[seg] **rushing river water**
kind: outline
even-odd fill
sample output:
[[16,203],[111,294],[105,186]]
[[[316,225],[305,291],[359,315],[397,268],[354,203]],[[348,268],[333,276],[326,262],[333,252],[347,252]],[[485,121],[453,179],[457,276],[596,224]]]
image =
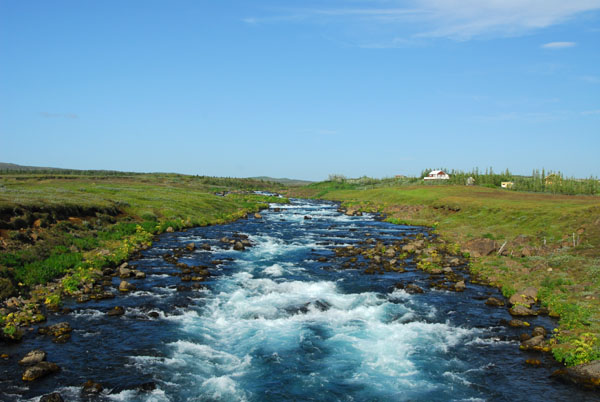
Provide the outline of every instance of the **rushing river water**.
[[[407,272],[366,275],[360,270],[340,270],[332,249],[337,246],[354,244],[365,239],[367,233],[378,239],[392,240],[427,231],[417,227],[398,226],[378,221],[372,216],[350,217],[338,213],[333,203],[295,200],[280,211],[264,211],[262,219],[241,220],[227,225],[198,228],[179,233],[163,234],[141,258],[130,263],[148,274],[146,279],[133,281],[138,289],[126,297],[69,306],[75,310],[66,316],[50,317],[50,323],[68,320],[74,329],[71,341],[57,346],[44,336],[30,336],[24,344],[0,348],[0,352],[13,355],[12,361],[0,363],[0,400],[36,400],[39,396],[56,390],[67,400],[89,400],[81,395],[81,384],[90,378],[106,387],[97,400],[208,401],[279,401],[286,400],[339,401],[554,400],[596,400],[598,395],[548,379],[554,367],[549,359],[517,350],[520,331],[500,324],[510,318],[505,309],[486,306],[482,300],[491,295],[501,297],[495,289],[468,284],[466,292],[458,293],[429,289],[427,276],[409,264]],[[209,265],[212,275],[204,290],[177,291],[179,269],[163,260],[163,255],[190,242],[210,243],[212,251],[197,249],[178,260],[190,265]],[[15,370],[15,360],[35,347],[48,351],[47,360],[60,364],[62,371],[28,385],[20,381],[21,370]],[[238,233],[248,235],[254,246],[244,251],[226,250],[218,239]],[[426,290],[424,294],[411,295],[393,287],[397,282],[414,282]],[[125,316],[111,318],[104,313],[116,305],[126,306]],[[528,367],[523,362],[532,355],[545,363],[539,368]],[[540,316],[532,322],[550,329],[554,323]],[[150,390],[141,390],[143,384],[153,383]],[[147,315],[157,311],[158,318]]]

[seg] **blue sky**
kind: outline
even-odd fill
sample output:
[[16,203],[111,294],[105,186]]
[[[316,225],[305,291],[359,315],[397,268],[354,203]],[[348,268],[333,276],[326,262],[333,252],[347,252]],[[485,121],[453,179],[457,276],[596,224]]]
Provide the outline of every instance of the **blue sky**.
[[600,175],[600,0],[451,0],[207,1],[78,1],[0,1],[0,161],[28,165],[135,171],[163,171],[205,175],[246,177],[262,175],[320,180],[335,172],[351,177],[366,175],[377,177],[418,173],[425,168],[442,167],[464,169],[491,167],[526,174],[535,168],[557,170],[576,176]]

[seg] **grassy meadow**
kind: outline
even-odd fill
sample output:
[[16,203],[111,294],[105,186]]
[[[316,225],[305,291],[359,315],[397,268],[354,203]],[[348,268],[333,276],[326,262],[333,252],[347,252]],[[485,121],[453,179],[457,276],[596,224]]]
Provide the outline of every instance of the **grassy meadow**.
[[483,281],[500,288],[507,297],[522,289],[532,286],[537,288],[539,301],[559,318],[559,327],[555,334],[553,352],[557,359],[571,365],[600,358],[600,196],[576,196],[520,192],[476,186],[442,185],[408,185],[365,188],[338,181],[327,181],[289,191],[292,196],[319,198],[341,201],[345,208],[383,213],[389,222],[432,226],[438,234],[464,248],[472,239],[492,239],[505,246],[505,252],[471,259],[470,271]]
[[5,336],[16,339],[19,335],[18,327],[43,319],[40,304],[56,309],[64,296],[73,295],[97,279],[102,268],[116,266],[150,244],[154,235],[167,231],[175,231],[190,227],[219,224],[235,220],[267,206],[269,202],[286,202],[282,199],[253,194],[251,190],[279,190],[281,185],[260,180],[201,177],[170,174],[67,174],[16,173],[0,175],[0,300],[19,295],[28,300],[26,304],[17,314],[0,311],[0,322]]

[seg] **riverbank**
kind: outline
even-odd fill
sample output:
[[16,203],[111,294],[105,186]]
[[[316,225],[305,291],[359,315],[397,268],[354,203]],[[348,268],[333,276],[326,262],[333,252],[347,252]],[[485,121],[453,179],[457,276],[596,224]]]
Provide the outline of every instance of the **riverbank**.
[[479,280],[501,289],[508,299],[522,289],[535,288],[538,301],[554,316],[559,317],[559,326],[555,332],[551,349],[555,358],[569,366],[600,359],[600,198],[588,196],[567,196],[513,192],[479,187],[453,186],[408,186],[400,188],[352,189],[340,189],[338,183],[324,182],[305,187],[292,189],[286,194],[293,196],[339,201],[350,214],[359,211],[380,212],[388,222],[430,226],[445,239],[456,244],[470,256],[470,270]]
[[[127,270],[146,273],[145,279],[126,278],[136,289],[111,299],[79,303],[69,300],[64,306],[72,310],[66,314],[49,314],[46,330],[20,344],[2,346],[0,352],[11,355],[7,361],[0,360],[0,400],[25,400],[58,393],[66,400],[174,400],[211,399],[263,401],[319,399],[404,400],[507,400],[521,395],[528,400],[542,400],[545,394],[561,400],[595,401],[595,394],[548,378],[558,365],[551,357],[517,350],[521,329],[501,324],[511,318],[505,309],[486,305],[482,300],[502,296],[497,289],[469,283],[463,291],[453,292],[430,287],[434,275],[416,268],[410,246],[429,236],[429,228],[389,224],[370,214],[349,217],[338,212],[336,203],[297,199],[289,205],[273,206],[256,217],[160,235],[152,246],[110,278],[114,290]],[[32,382],[23,382],[22,375],[29,369],[16,363],[34,348],[47,353],[43,369],[53,363],[62,369]],[[451,269],[436,276],[436,284],[445,278],[458,289],[459,277],[469,278],[462,261],[446,254]],[[541,315],[530,320],[531,327],[553,328],[553,320]],[[57,345],[54,338],[70,328],[71,340]],[[231,239],[251,242],[243,251],[232,248]],[[536,367],[525,364],[525,356],[541,360]],[[362,273],[372,267],[377,271],[368,277]]]
[[287,202],[285,199],[253,194],[252,190],[278,190],[280,185],[257,180],[213,178],[166,174],[122,175],[100,175],[96,176],[18,174],[0,176],[0,299],[3,305],[0,309],[0,337],[6,341],[19,341],[31,325],[45,321],[46,311],[59,311],[64,297],[71,297],[83,302],[112,296],[101,283],[103,269],[116,267],[150,245],[155,235],[165,232],[179,231],[192,227],[220,224],[233,221],[267,207],[269,202]]

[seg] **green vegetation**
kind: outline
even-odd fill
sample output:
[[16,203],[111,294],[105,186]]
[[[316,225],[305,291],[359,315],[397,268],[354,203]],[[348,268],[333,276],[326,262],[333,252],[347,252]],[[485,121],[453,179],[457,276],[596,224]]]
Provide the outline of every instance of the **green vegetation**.
[[288,200],[254,194],[251,190],[276,191],[282,189],[280,184],[250,179],[215,178],[169,174],[126,174],[115,172],[83,172],[53,171],[49,174],[42,174],[38,170],[31,173],[13,173],[0,176],[0,296],[4,299],[19,294],[29,299],[33,306],[21,309],[15,314],[0,311],[0,323],[5,337],[16,339],[19,335],[18,325],[33,322],[40,314],[40,304],[57,309],[63,296],[77,294],[82,288],[98,279],[102,268],[116,266],[141,249],[149,246],[154,235],[169,231],[175,231],[190,227],[225,223],[238,219],[267,206],[269,202],[284,202]]
[[[440,169],[450,174],[450,179],[445,184],[450,184],[465,185],[470,177],[474,179],[474,185],[493,188],[497,188],[501,186],[502,182],[512,182],[513,184],[509,190],[516,191],[539,192],[543,192],[555,194],[582,195],[600,195],[600,182],[597,177],[592,176],[586,179],[579,179],[572,177],[567,177],[560,172],[547,172],[543,169],[541,171],[537,169],[533,171],[531,176],[514,175],[507,168],[505,172],[499,173],[495,173],[492,168],[486,169],[485,172],[480,172],[477,168],[469,172],[465,172],[458,170],[450,170]],[[421,178],[427,176],[431,169],[422,171]]]
[[422,170],[420,177],[410,177],[400,176],[392,178],[375,179],[366,176],[352,179],[341,175],[330,175],[328,181],[321,183],[314,183],[313,186],[330,189],[370,189],[386,187],[412,186],[421,184],[429,186],[466,185],[472,178],[472,185],[480,187],[499,188],[504,181],[513,183],[506,191],[537,192],[556,194],[579,195],[600,195],[600,182],[596,176],[585,179],[569,178],[558,172],[549,172],[534,170],[531,176],[514,175],[508,169],[501,173],[495,173],[491,167],[483,172],[476,168],[469,172],[454,170],[440,169],[450,174],[450,180],[423,182],[423,177],[427,176],[432,169]]
[[[600,358],[600,231],[600,196],[575,196],[517,192],[479,186],[449,185],[411,185],[405,179],[386,179],[377,183],[363,184],[346,180],[336,180],[318,183],[288,191],[291,196],[312,197],[339,201],[348,209],[383,213],[389,222],[432,226],[442,236],[466,249],[471,240],[488,239],[496,241],[499,249],[504,244],[503,252],[472,259],[471,270],[476,279],[500,288],[505,296],[509,297],[521,289],[532,286],[538,288],[538,297],[543,305],[548,307],[552,315],[560,317],[559,326],[554,339],[553,353],[558,360],[570,365]],[[436,268],[423,265],[424,269]],[[394,180],[400,183],[394,186]]]

